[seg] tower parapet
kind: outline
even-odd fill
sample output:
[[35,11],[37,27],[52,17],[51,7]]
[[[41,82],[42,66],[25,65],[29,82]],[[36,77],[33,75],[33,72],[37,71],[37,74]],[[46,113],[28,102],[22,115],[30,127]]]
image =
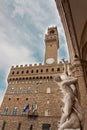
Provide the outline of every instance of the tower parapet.
[[59,46],[58,42],[59,44],[58,39],[58,34],[57,27],[51,27],[47,29],[49,30],[48,31],[46,35],[45,33],[45,43],[47,44],[48,43],[49,45],[49,42],[56,42],[57,46],[58,49],[59,47]]

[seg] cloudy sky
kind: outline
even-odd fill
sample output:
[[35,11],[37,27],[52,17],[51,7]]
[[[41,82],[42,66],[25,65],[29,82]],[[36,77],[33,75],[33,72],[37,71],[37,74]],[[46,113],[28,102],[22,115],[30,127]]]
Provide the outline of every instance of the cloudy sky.
[[63,29],[62,27],[60,18],[58,12],[56,8],[55,0],[46,0],[48,1],[42,0],[0,0],[0,105],[1,103],[7,87],[7,79],[6,81],[9,72],[12,65],[29,64],[39,63],[43,63],[45,50],[44,37],[48,27],[52,26],[56,26],[58,27],[60,46],[60,50],[59,48],[58,55],[59,59],[63,58],[68,59],[67,48],[66,42]]

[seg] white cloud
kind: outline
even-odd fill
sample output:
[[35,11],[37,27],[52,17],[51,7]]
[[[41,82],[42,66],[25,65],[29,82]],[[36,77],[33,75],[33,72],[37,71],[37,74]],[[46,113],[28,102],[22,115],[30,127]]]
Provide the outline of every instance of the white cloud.
[[0,105],[1,107],[1,103],[2,103],[5,92],[6,91],[4,91],[0,89]]
[[18,47],[20,46],[15,46],[10,43],[6,42],[8,41],[2,40],[1,42],[2,44],[0,50],[0,55],[1,53],[0,58],[1,65],[0,63],[0,69],[4,69],[5,67],[5,69],[9,66],[14,65],[12,64],[16,65],[14,64],[19,64],[28,63],[30,60],[31,64],[33,62],[35,62],[35,60],[32,56],[32,52],[25,47],[23,46]]
[[[23,19],[24,15],[28,15],[26,16],[29,17],[29,18],[34,24],[38,29],[43,30],[49,26],[49,24],[58,24],[59,22],[59,15],[56,8],[55,3],[54,5],[55,1],[53,0],[48,0],[48,4],[40,0],[37,1],[33,0],[25,0],[27,1],[21,0],[15,0],[14,9],[12,17],[14,17],[18,15],[22,17]],[[54,9],[55,7],[55,11]]]
[[17,65],[15,64],[20,64],[35,63],[36,59],[33,57],[33,53],[31,49],[29,49],[26,45],[22,43],[21,37],[25,39],[25,44],[26,42],[26,38],[29,43],[29,47],[34,46],[33,44],[32,46],[32,40],[34,37],[34,36],[31,31],[29,34],[28,34],[22,30],[19,29],[21,28],[18,28],[14,23],[13,24],[11,20],[2,13],[0,11],[0,64],[1,62],[0,66],[0,70],[3,69],[1,70],[6,70],[7,72],[8,68],[9,67],[13,65],[13,64]]

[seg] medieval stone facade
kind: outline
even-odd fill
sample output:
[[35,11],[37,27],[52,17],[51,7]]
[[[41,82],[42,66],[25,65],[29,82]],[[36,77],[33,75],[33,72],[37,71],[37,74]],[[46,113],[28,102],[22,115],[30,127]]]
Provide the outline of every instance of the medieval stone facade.
[[[45,53],[44,64],[27,65],[23,66],[24,65],[14,67],[13,65],[8,76],[8,85],[6,93],[4,97],[4,99],[0,109],[0,129],[3,130],[48,130],[50,129],[55,130],[59,129],[57,127],[58,120],[59,120],[61,115],[60,102],[60,97],[62,97],[62,94],[60,90],[53,80],[54,76],[63,73],[64,67],[62,63],[58,63],[57,60],[57,51],[59,46],[58,37],[57,27],[50,27],[52,28],[48,28],[48,32],[45,36],[45,41],[46,49]],[[24,109],[29,103],[29,107],[33,107],[30,111],[24,111]],[[35,111],[32,110],[37,106],[37,107]]]

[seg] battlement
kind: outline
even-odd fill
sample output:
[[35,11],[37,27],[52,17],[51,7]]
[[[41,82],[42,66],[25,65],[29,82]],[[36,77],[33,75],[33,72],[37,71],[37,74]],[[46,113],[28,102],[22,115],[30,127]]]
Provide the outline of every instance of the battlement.
[[[58,34],[57,27],[49,27],[47,33],[45,35],[45,44],[48,45],[50,44],[48,43],[52,44],[52,43],[56,44],[57,48],[59,48]],[[52,53],[52,55],[53,55],[53,54]]]
[[20,78],[24,79],[28,78],[26,79],[33,79],[31,78],[36,79],[38,77],[39,80],[39,77],[45,77],[43,76],[48,77],[52,75],[55,75],[59,73],[59,74],[63,73],[64,69],[64,65],[61,63],[57,64],[53,66],[48,65],[44,65],[40,63],[41,64],[33,64],[35,65],[30,64],[28,67],[28,65],[22,66],[24,65],[17,66],[19,65],[13,66],[12,65],[10,72],[8,76],[8,82],[12,80],[13,79],[20,79]]
[[11,69],[15,69],[20,68],[18,69],[22,68],[31,67],[39,66],[43,66],[43,64],[41,63],[37,64],[31,64],[27,65],[29,64],[21,65],[12,66]]

